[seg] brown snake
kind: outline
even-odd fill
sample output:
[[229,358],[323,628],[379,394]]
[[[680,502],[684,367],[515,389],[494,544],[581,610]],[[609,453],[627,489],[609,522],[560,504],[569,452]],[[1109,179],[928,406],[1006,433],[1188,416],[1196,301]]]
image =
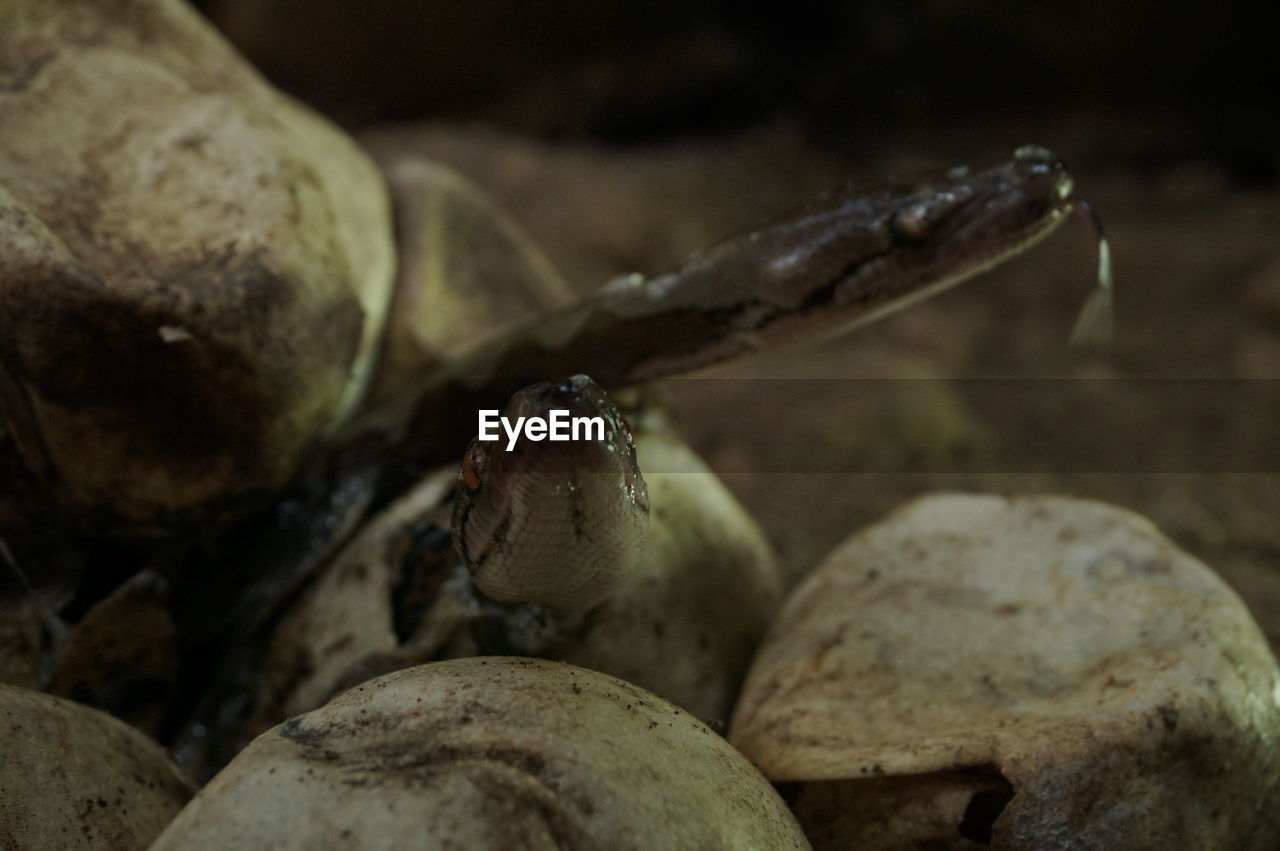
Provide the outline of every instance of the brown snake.
[[[872,320],[987,269],[1044,237],[1074,206],[1097,226],[1090,209],[1071,195],[1071,179],[1057,158],[1041,147],[1018,150],[1010,162],[978,173],[956,168],[937,181],[905,189],[896,184],[831,193],[782,223],[741,237],[694,258],[679,270],[648,279],[620,279],[584,302],[526,324],[480,348],[448,369],[448,378],[457,385],[486,387],[586,365],[610,387],[695,369],[766,345],[830,334]],[[508,408],[509,415],[542,414],[557,406],[579,414],[599,413],[609,424],[605,440],[562,443],[513,442],[514,452],[500,440],[473,439],[464,457],[454,512],[454,541],[478,588],[492,599],[504,603],[538,603],[560,612],[585,611],[603,599],[640,557],[648,508],[630,434],[615,406],[595,383],[580,375],[566,381],[541,383],[517,392]],[[1099,292],[1110,298],[1104,264]],[[1089,304],[1094,314],[1104,310],[1097,296]]]
[[587,376],[578,375],[563,381],[538,383],[516,393],[507,408],[507,416],[543,416],[552,409],[569,410],[573,415],[598,416],[604,421],[603,439],[540,443],[520,439],[509,452],[500,441],[473,440],[463,457],[453,515],[454,542],[478,589],[497,603],[537,603],[559,612],[584,612],[603,600],[620,579],[629,574],[642,556],[649,504],[630,429],[613,401]]
[[[221,698],[211,692],[193,721],[239,711],[227,694],[250,687],[254,641],[271,619],[366,513],[390,502],[433,468],[450,462],[474,434],[477,408],[493,408],[531,383],[587,373],[608,391],[705,367],[770,346],[827,337],[886,315],[981,273],[1036,244],[1077,209],[1094,225],[1100,240],[1099,290],[1086,308],[1086,324],[1105,326],[1111,301],[1105,245],[1090,209],[1072,195],[1072,179],[1056,155],[1029,145],[999,165],[977,172],[961,167],[937,174],[841,187],[771,224],[693,256],[678,269],[649,278],[626,277],[565,308],[530,317],[424,377],[417,386],[351,422],[278,509],[273,529],[253,528],[255,547],[235,560],[261,579],[241,591],[239,604],[209,632],[242,636],[224,660],[229,674]],[[490,446],[471,446],[459,489],[454,540],[483,593],[502,601],[530,600],[572,614],[605,597],[643,544],[644,516],[625,483],[639,480],[639,469],[622,455],[571,443],[569,453],[509,453]],[[572,379],[565,406],[612,407],[604,392]],[[603,448],[630,445],[624,429],[607,435]],[[539,577],[531,589],[523,573]]]
[[[1072,194],[1072,179],[1059,159],[1045,148],[1025,146],[1004,163],[978,172],[961,166],[939,174],[852,184],[828,192],[777,222],[697,253],[676,270],[648,278],[636,276],[620,279],[576,303],[517,324],[428,375],[416,389],[358,419],[348,429],[349,436],[381,431],[391,440],[388,490],[400,491],[425,470],[445,462],[472,434],[471,412],[503,399],[532,382],[585,372],[607,390],[687,372],[771,346],[828,337],[879,318],[979,274],[1020,253],[1048,235],[1076,207],[1087,210]],[[462,411],[465,416],[451,420],[449,411]]]

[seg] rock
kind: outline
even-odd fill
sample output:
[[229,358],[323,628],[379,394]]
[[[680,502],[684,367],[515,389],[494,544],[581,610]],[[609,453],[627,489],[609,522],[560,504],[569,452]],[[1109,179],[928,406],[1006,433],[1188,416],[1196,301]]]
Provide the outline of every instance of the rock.
[[159,746],[142,734],[110,716],[66,700],[12,686],[0,685],[0,840],[0,847],[24,849],[119,849],[147,847],[192,795],[193,788]]
[[585,626],[551,649],[547,655],[625,679],[652,691],[706,721],[726,722],[752,659],[782,599],[783,588],[773,552],[758,526],[700,457],[673,432],[662,428],[657,414],[635,421],[637,458],[648,489],[651,516],[644,558],[636,573],[587,616]]
[[730,740],[773,781],[795,783],[794,808],[816,847],[917,847],[914,843],[993,848],[1180,847],[1275,848],[1280,835],[1274,816],[1280,801],[1280,670],[1240,599],[1206,566],[1174,546],[1145,520],[1121,509],[1069,498],[942,495],[920,499],[845,542],[794,592],[756,659],[732,724]]
[[[416,487],[371,518],[354,538],[323,569],[318,577],[280,619],[263,649],[254,716],[240,733],[241,745],[288,717],[318,708],[347,683],[348,672],[373,656],[383,657],[395,652],[401,644],[395,621],[402,560],[415,552],[415,533],[433,513],[439,513],[443,525],[439,528],[450,563],[457,563],[448,534],[449,503],[456,481],[456,470],[444,469],[425,477]],[[422,602],[421,610],[430,611],[435,599]]]
[[573,300],[573,291],[530,237],[484,190],[451,168],[421,157],[407,155],[391,157],[381,164],[394,204],[397,239],[397,282],[372,396],[391,396],[429,370],[519,320]]
[[322,708],[293,719],[261,735],[206,786],[157,841],[152,849],[389,847],[494,849],[507,848],[807,848],[807,843],[781,799],[751,765],[708,728],[679,709],[628,683],[561,663],[498,657],[440,662],[379,677],[342,694]]
[[92,607],[67,633],[56,657],[52,677],[45,690],[106,711],[153,737],[161,736],[179,673],[179,642],[169,608],[169,583],[154,570],[144,569],[136,573]]
[[358,402],[392,288],[393,258],[386,191],[374,166],[340,130],[268,87],[197,14],[179,0],[112,0],[100,3],[20,0],[6,5],[0,35],[0,419],[28,467],[49,485],[63,508],[81,526],[102,534],[151,535],[214,519],[289,479],[302,453]]
[[[761,530],[704,462],[679,438],[661,413],[629,414],[636,431],[637,457],[647,482],[651,514],[644,556],[634,575],[538,655],[569,662],[631,681],[709,722],[726,722],[754,652],[782,600],[782,584],[773,554]],[[245,741],[290,715],[315,709],[338,691],[377,674],[436,659],[478,655],[482,650],[472,638],[472,622],[479,611],[448,537],[456,470],[448,467],[424,477],[418,485],[369,521],[280,619],[264,649],[254,716],[238,735]]]

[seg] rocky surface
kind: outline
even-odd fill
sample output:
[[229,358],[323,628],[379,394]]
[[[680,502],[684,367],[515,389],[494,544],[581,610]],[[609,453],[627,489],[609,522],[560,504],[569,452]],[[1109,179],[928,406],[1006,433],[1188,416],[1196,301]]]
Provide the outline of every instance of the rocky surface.
[[630,683],[561,663],[493,657],[436,663],[376,678],[261,735],[201,791],[154,845],[155,849],[222,848],[239,845],[308,849],[359,846],[433,848],[638,848],[663,847],[804,848],[808,845],[779,795],[740,754],[695,718]]
[[59,698],[0,683],[0,735],[4,756],[0,763],[0,843],[9,848],[114,849],[146,847],[170,821],[195,790],[159,746],[138,731],[102,712]]
[[729,731],[730,740],[774,781],[792,783],[792,803],[816,848],[945,846],[949,847],[1042,848],[1091,847],[1274,847],[1280,828],[1259,816],[1280,806],[1280,756],[1272,744],[1280,733],[1280,669],[1240,599],[1208,567],[1178,549],[1140,516],[1089,500],[956,494],[916,499],[846,541],[794,590],[756,658]]
[[287,482],[319,433],[348,413],[362,394],[391,293],[393,265],[388,196],[378,174],[360,150],[334,126],[266,84],[203,19],[182,1],[7,4],[0,37],[0,239],[7,247],[0,261],[0,423],[26,467],[43,482],[72,527],[110,536],[147,536],[200,527]]

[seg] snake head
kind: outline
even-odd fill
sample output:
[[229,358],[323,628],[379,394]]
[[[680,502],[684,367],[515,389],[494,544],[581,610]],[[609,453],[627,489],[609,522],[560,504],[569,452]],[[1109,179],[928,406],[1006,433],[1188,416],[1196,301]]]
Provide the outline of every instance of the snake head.
[[538,418],[549,422],[554,412],[563,410],[565,419],[589,421],[573,440],[532,439],[528,430],[502,434],[497,440],[473,439],[465,452],[459,476],[453,517],[454,543],[479,592],[500,603],[538,603],[560,612],[584,612],[604,600],[635,569],[643,555],[648,515],[647,493],[628,424],[611,398],[586,375],[577,375],[568,379],[534,384],[514,394],[503,413],[505,431]]

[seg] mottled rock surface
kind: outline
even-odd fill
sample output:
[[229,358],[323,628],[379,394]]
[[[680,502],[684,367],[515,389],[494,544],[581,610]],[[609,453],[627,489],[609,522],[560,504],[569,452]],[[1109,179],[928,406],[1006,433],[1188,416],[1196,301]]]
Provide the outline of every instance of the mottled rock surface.
[[325,706],[264,733],[214,778],[153,846],[157,851],[242,846],[309,849],[346,847],[489,848],[808,848],[793,818],[770,785],[722,739],[687,713],[626,682],[561,663],[493,657],[437,663],[379,677],[340,695]]
[[849,539],[795,590],[754,662],[729,737],[772,781],[796,783],[795,808],[817,847],[899,847],[929,841],[960,847],[984,840],[995,848],[1190,847],[1272,848],[1280,837],[1273,816],[1280,799],[1280,670],[1243,603],[1210,569],[1169,542],[1148,521],[1118,508],[1069,498],[942,495],[917,500]]
[[282,483],[319,433],[345,413],[361,394],[392,284],[393,262],[386,190],[371,162],[337,128],[269,87],[196,13],[179,0],[25,1],[6,4],[0,35],[0,389],[4,425],[27,467],[48,484],[71,519],[99,534],[153,534],[212,517]]
[[146,847],[171,820],[192,794],[192,786],[158,745],[134,729],[105,714],[69,701],[0,683],[0,835],[0,847],[24,849],[130,849]]

